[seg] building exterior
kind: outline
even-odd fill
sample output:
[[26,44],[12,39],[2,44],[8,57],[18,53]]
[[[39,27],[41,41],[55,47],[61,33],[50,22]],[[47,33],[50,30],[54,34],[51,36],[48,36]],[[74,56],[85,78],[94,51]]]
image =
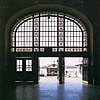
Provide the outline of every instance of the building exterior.
[[48,66],[47,67],[47,76],[57,76],[58,74],[58,66],[56,64],[52,64]]
[[50,65],[42,67],[40,67],[40,76],[57,76],[58,72],[58,66],[55,64],[50,64]]
[[71,75],[69,76],[73,77],[77,77],[75,76],[80,77],[82,76],[82,74],[79,67],[77,66],[66,66],[65,71],[65,76]]

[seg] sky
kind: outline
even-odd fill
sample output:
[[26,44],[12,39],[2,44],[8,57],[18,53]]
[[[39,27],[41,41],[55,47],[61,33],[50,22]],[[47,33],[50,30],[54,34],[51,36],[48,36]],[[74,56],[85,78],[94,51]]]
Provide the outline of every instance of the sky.
[[[40,66],[46,66],[54,63],[57,64],[58,57],[39,57],[40,62]],[[65,66],[68,66],[66,65],[71,66],[76,65],[81,63],[82,59],[82,57],[65,57]]]

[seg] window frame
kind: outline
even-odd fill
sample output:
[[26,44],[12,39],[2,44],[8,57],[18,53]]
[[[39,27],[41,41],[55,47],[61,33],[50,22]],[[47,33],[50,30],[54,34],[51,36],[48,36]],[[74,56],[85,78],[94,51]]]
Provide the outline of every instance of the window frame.
[[[60,15],[58,11],[57,13],[57,17],[56,15],[57,19],[57,47],[53,46],[55,47],[51,46],[53,47],[49,47],[47,48],[52,48],[52,52],[87,52],[88,48],[88,39],[87,31],[84,25],[76,18],[70,15],[64,14],[64,13]],[[67,46],[66,48],[65,43],[66,45],[65,41],[66,35],[65,37],[65,32],[67,32],[65,29],[66,24],[65,21],[66,19],[69,20],[75,24],[78,25],[78,26],[81,30],[82,34],[81,38],[82,36],[82,41],[79,41],[79,42],[77,40],[76,44],[77,46],[77,41],[80,46],[80,42],[82,47],[75,47],[71,46],[75,44],[74,43],[75,41],[73,40],[72,44],[71,41],[69,42],[71,43],[69,47]],[[25,20],[21,20],[20,22],[22,21],[22,23],[16,25],[18,26],[15,26],[16,28],[14,32],[15,32],[15,36],[14,45],[16,46],[12,47],[11,48],[11,52],[16,52],[16,47],[17,49],[16,44],[16,34],[17,30],[20,26],[21,24],[25,22],[25,21],[32,19],[33,19],[33,24],[32,22],[33,26],[34,29],[34,18],[38,18],[39,18],[39,38],[38,36],[39,40],[39,46],[35,47],[34,46],[34,30],[32,31],[33,35],[33,43],[32,47],[27,47],[29,50],[25,50],[28,52],[44,52],[46,50],[40,50],[42,49],[40,48],[45,49],[45,47],[41,47],[40,44],[40,31],[41,33],[40,29],[40,17],[52,17],[50,16],[56,17],[53,15],[48,15],[50,14],[43,16],[39,16],[41,15],[41,11],[40,13],[37,13],[39,14],[35,16],[37,17],[34,17],[34,13],[33,15],[29,15],[32,16],[31,18],[29,17],[29,19],[28,18],[28,17],[22,19],[26,19]],[[65,46],[58,46],[59,44],[59,35],[58,35],[60,31],[58,30],[59,26],[59,22],[58,20],[59,18],[63,18],[64,20],[64,24],[63,28],[64,28],[63,34],[64,32],[63,39],[63,45]],[[70,39],[71,38],[73,37],[74,38],[75,38],[74,34],[72,37],[70,35]],[[86,31],[86,37],[85,37],[84,33],[85,34]],[[86,44],[87,46],[83,46]],[[26,51],[22,51],[20,52],[24,52]],[[25,49],[25,47],[22,48]],[[84,32],[83,30],[84,28]],[[19,46],[18,48],[20,48]],[[77,36],[76,37],[77,39]],[[31,51],[30,50],[31,49]]]

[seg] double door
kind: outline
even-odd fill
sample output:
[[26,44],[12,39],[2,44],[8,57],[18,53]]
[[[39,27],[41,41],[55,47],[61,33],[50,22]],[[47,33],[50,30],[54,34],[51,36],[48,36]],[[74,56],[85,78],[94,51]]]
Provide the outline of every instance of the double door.
[[33,81],[34,80],[34,76],[33,78],[34,75],[34,71],[33,73],[34,70],[33,63],[33,58],[16,58],[16,69],[15,67],[16,75],[16,81]]

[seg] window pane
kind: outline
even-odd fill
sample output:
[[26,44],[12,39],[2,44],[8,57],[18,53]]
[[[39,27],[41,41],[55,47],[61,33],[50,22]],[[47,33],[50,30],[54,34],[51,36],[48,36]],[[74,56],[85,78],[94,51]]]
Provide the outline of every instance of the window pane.
[[26,71],[32,71],[32,60],[26,60]]
[[22,60],[16,60],[16,71],[22,71]]

